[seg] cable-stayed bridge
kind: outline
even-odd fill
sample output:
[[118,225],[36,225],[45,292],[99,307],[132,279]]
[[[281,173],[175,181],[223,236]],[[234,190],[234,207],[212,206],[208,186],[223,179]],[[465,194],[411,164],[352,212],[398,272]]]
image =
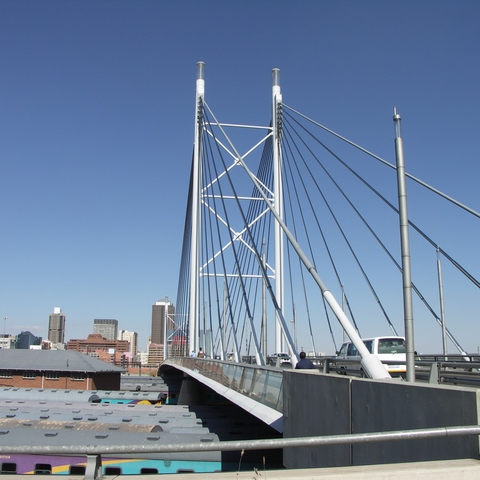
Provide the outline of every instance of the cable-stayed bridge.
[[[426,335],[445,363],[457,354],[467,378],[480,367],[476,356],[464,348],[453,332],[458,326],[463,340],[471,338],[464,330],[478,314],[479,286],[475,240],[479,231],[479,213],[411,174],[406,170],[400,114],[393,110],[391,157],[388,161],[283,102],[278,68],[272,71],[271,117],[267,125],[241,125],[219,119],[206,99],[205,65],[197,63],[194,143],[175,316],[165,320],[167,344],[160,373],[180,372],[184,379],[180,393],[180,403],[205,402],[205,388],[240,406],[291,441],[300,436],[299,450],[283,447],[284,466],[294,468],[477,458],[479,451],[476,426],[480,421],[476,390],[439,386],[432,387],[415,381],[419,369],[415,331],[424,342]],[[328,359],[314,375],[266,366],[268,354],[287,352],[294,367],[302,350],[321,357],[322,352],[333,353],[349,339],[360,353],[362,370],[371,380],[329,374]],[[385,335],[406,337],[406,382],[393,380],[384,365],[367,348],[361,339]],[[440,368],[461,371],[434,358],[429,380],[441,384]],[[375,442],[383,434],[381,447],[353,445],[356,441]],[[455,440],[448,438],[447,426],[458,428]],[[447,211],[454,217],[451,226],[442,217]],[[191,358],[201,349],[208,358]],[[407,185],[418,205],[411,206]],[[450,382],[457,385],[459,376],[456,372]],[[444,206],[432,209],[433,199]],[[242,363],[244,358],[253,359],[254,365]],[[231,449],[250,448],[240,443]],[[315,445],[331,445],[319,450]],[[410,442],[403,439],[424,438]]]
[[[458,215],[474,221],[478,232],[478,213],[407,172],[404,165],[400,115],[395,110],[392,126],[392,163],[335,132],[283,102],[279,69],[273,69],[271,121],[265,126],[224,123],[206,101],[204,63],[198,63],[197,72],[194,145],[175,318],[170,325],[168,355],[188,355],[201,349],[213,358],[241,361],[242,355],[255,356],[257,365],[264,365],[268,353],[287,352],[295,364],[300,349],[315,353],[336,350],[347,337],[353,341],[364,358],[365,370],[369,376],[380,378],[386,374],[365,349],[359,338],[385,334],[405,336],[407,345],[407,378],[414,380],[413,356],[415,351],[414,316],[418,312],[438,340],[438,351],[466,354],[445,314],[444,291],[443,270],[452,271],[456,282],[462,282],[476,302],[480,284],[473,272],[437,239],[408,217],[406,181],[459,211]],[[425,271],[412,278],[411,265],[418,251],[410,252],[410,243],[415,247],[421,242],[420,256],[430,255],[431,275],[425,290]],[[379,167],[372,173],[366,166]],[[471,229],[463,238],[476,234]]]

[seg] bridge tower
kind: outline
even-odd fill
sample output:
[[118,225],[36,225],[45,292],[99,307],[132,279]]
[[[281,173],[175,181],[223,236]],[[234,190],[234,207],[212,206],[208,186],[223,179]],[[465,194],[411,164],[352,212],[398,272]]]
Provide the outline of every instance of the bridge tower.
[[[201,299],[205,296],[206,281],[213,278],[217,307],[221,295],[219,281],[223,281],[227,289],[224,299],[223,313],[217,308],[218,320],[223,319],[220,330],[228,325],[231,345],[235,361],[241,362],[239,339],[247,327],[258,365],[265,364],[254,322],[254,311],[249,304],[246,277],[255,278],[264,282],[271,298],[275,316],[275,348],[277,352],[285,351],[283,341],[287,347],[293,363],[297,362],[297,352],[285,318],[284,277],[284,240],[288,239],[288,243],[320,289],[323,297],[360,353],[365,371],[374,378],[390,377],[377,357],[369,353],[356,331],[318,274],[284,220],[282,170],[282,96],[280,88],[280,70],[274,69],[272,73],[272,117],[270,127],[224,124],[219,122],[204,100],[205,87],[204,62],[198,62],[197,67],[194,147],[190,191],[190,225],[188,317],[188,352],[197,352],[200,346]],[[274,241],[274,268],[268,272],[258,246],[258,240],[254,240],[251,229],[252,225],[268,214],[273,221]],[[232,127],[259,129],[267,132],[262,139],[245,153],[241,155],[225,130]],[[252,172],[244,159],[260,145],[264,145],[267,153],[261,157],[272,168],[262,180]],[[220,225],[225,229],[225,237],[219,235],[215,244],[203,245],[202,225],[204,230],[212,229],[202,222],[202,210],[205,217],[213,215],[216,219],[217,233]],[[254,187],[254,195],[244,197],[237,194],[232,173],[239,167],[246,174]],[[236,244],[242,247],[255,261],[259,273],[252,271],[243,273]],[[262,205],[263,211],[258,212],[248,221],[240,202],[245,200]],[[232,199],[237,205],[236,217],[231,223],[228,210],[223,203]],[[243,309],[241,315],[245,322],[241,333],[237,328],[236,320],[241,316],[235,305],[242,303]],[[215,266],[215,258],[221,258],[222,273],[207,270],[209,265]],[[230,249],[233,268],[228,270],[223,254]],[[225,340],[220,339],[220,356],[223,360],[227,355]],[[236,300],[228,290],[229,281],[236,281]],[[218,164],[211,159],[212,144],[219,153]],[[221,133],[222,139],[217,138],[213,126]],[[228,166],[223,155],[234,160]],[[274,279],[274,289],[271,284],[272,275]],[[204,313],[204,339],[206,334]],[[213,176],[210,166],[211,162],[214,169]],[[240,228],[234,229],[238,221]],[[208,181],[202,181],[203,174]],[[205,161],[205,171],[201,167]]]
[[[284,219],[283,206],[282,162],[281,136],[282,122],[282,96],[280,86],[280,69],[273,69],[272,74],[272,123],[273,143],[274,207],[277,212],[280,219]],[[274,226],[275,244],[275,295],[281,312],[285,312],[284,291],[284,236],[282,228],[279,221],[275,220]],[[277,312],[275,326],[275,352],[284,352],[281,322]]]
[[[191,230],[190,251],[190,282],[188,316],[190,320],[188,327],[188,352],[198,351],[200,334],[199,320],[201,316],[201,285],[200,278],[202,274],[201,257],[202,219],[202,180],[203,144],[202,140],[203,128],[203,117],[205,86],[205,66],[204,62],[197,62],[194,144],[192,173],[190,226]],[[279,217],[283,219],[282,153],[281,144],[282,122],[282,97],[280,89],[280,70],[275,68],[272,72],[272,122],[265,140],[271,136],[273,148],[272,156],[273,166],[273,192],[270,200]],[[284,233],[278,221],[274,219],[274,267],[273,272],[276,302],[275,341],[275,351],[279,352],[284,350],[285,331],[286,326],[281,321],[279,313],[284,311]],[[290,347],[292,342],[286,342]],[[234,152],[235,147],[230,145]]]
[[200,292],[199,285],[200,261],[201,216],[201,180],[202,174],[201,165],[202,159],[201,136],[203,104],[205,89],[205,81],[204,74],[205,66],[204,62],[198,62],[197,67],[196,90],[196,101],[194,143],[192,180],[191,217],[190,272],[189,328],[188,337],[188,352],[197,352],[199,345]]

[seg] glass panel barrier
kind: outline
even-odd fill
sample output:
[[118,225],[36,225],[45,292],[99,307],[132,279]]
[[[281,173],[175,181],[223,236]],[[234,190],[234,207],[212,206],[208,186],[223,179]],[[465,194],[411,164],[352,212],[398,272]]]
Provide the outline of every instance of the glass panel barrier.
[[265,367],[247,364],[239,364],[226,361],[207,359],[201,359],[189,357],[174,357],[167,360],[169,364],[180,366],[199,374],[235,391],[253,399],[269,407],[281,412],[283,408],[283,370],[279,368],[269,367]]

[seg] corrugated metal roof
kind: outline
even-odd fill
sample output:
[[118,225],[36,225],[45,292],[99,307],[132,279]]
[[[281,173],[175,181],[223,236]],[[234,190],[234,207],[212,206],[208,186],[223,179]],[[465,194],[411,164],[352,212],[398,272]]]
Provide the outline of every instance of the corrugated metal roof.
[[[11,418],[0,418],[0,430],[16,428],[32,428],[39,429],[60,430],[65,428],[73,430],[89,430],[113,432],[116,431],[141,432],[160,432],[164,429],[159,425],[152,425],[136,423],[115,423],[111,422],[105,423],[101,422],[69,421],[53,420],[49,419],[41,420],[25,418],[21,419]],[[198,427],[193,433],[209,433],[208,429],[203,428],[199,431]]]
[[[19,398],[0,398],[0,409],[13,409],[17,408],[39,409],[43,409],[47,408],[58,411],[63,411],[67,409],[73,413],[78,413],[79,410],[85,410],[103,412],[111,414],[115,411],[128,412],[131,414],[139,415],[158,416],[177,413],[191,417],[196,417],[195,412],[190,412],[188,405],[151,405],[134,403],[126,404],[118,404],[112,405],[104,403],[88,403],[73,401],[77,398],[70,398],[65,401],[59,400],[56,396],[54,400],[45,398],[36,400],[24,395],[27,398],[21,398],[19,393]],[[87,391],[93,394],[97,395],[97,391]],[[20,388],[14,388],[18,392]]]
[[222,452],[181,452],[181,444],[192,443],[219,442],[218,436],[211,433],[195,433],[198,429],[192,429],[189,433],[141,432],[114,431],[76,430],[65,428],[59,429],[40,429],[24,427],[16,427],[14,428],[0,428],[0,449],[4,452],[14,446],[23,446],[27,445],[56,447],[63,446],[78,446],[83,447],[87,445],[106,446],[146,445],[150,446],[178,445],[178,453],[142,454],[142,458],[152,457],[166,459],[176,459],[180,460],[193,459],[208,461],[220,461]]
[[70,350],[37,350],[15,349],[0,349],[0,361],[1,369],[16,370],[47,371],[61,371],[93,373],[104,372],[123,372],[123,369],[78,352]]
[[[26,398],[37,401],[46,400],[70,400],[74,399],[79,402],[98,402],[101,400],[95,391],[85,390],[40,389],[12,387],[6,387],[4,388],[0,388],[0,400],[16,400],[21,401]],[[74,396],[73,393],[77,394]]]

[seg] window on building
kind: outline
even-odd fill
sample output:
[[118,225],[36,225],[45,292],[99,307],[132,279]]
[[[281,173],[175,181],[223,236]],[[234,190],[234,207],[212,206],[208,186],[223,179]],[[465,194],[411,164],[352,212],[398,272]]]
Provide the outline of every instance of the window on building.
[[10,370],[0,370],[0,378],[12,378],[12,371]]
[[45,376],[47,380],[58,380],[60,376],[59,373],[60,372],[51,371],[47,371]]
[[36,372],[34,371],[24,371],[23,375],[23,379],[35,379],[36,377]]
[[71,372],[71,380],[77,381],[81,381],[85,380],[85,373],[83,372]]

